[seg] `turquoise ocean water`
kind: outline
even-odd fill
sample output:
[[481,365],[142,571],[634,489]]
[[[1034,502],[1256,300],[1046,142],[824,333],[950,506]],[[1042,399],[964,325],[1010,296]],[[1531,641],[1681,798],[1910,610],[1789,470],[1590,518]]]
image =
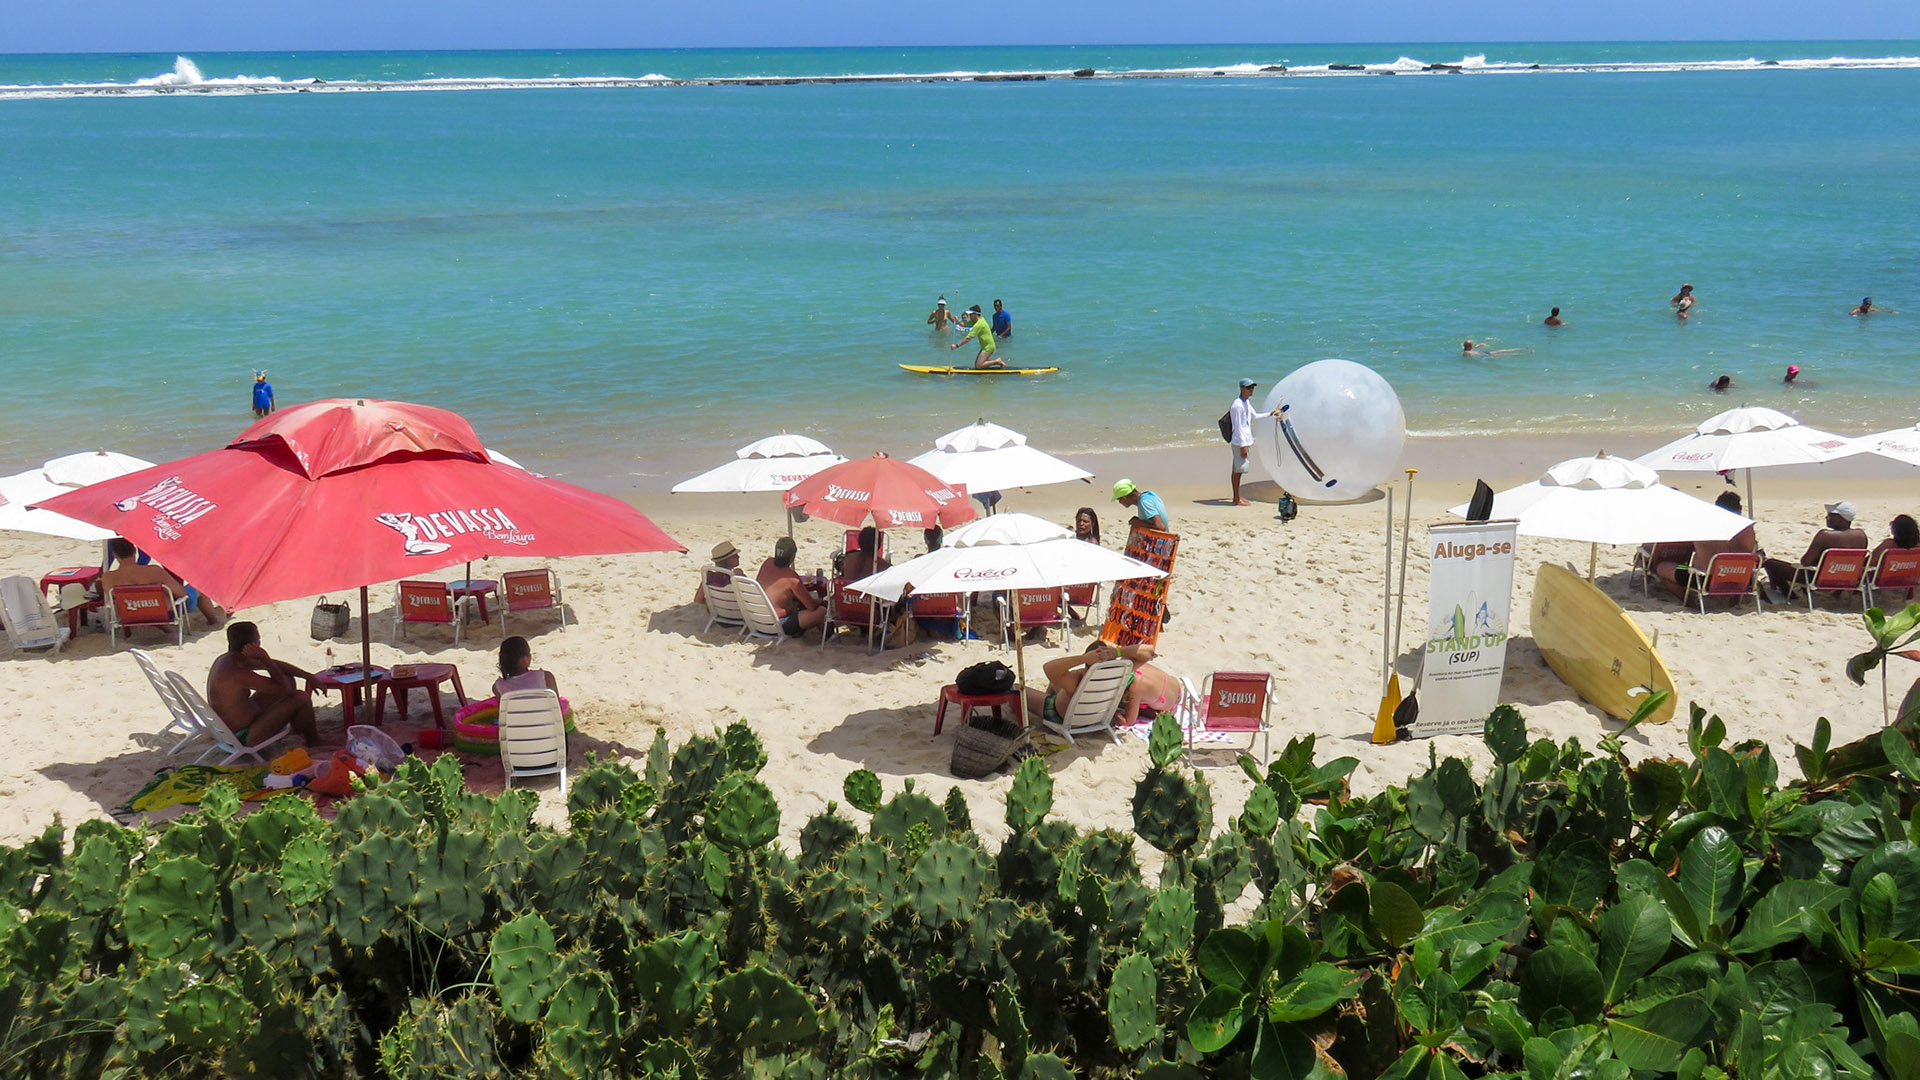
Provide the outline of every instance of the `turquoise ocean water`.
[[[1413,432],[1660,433],[1746,400],[1851,434],[1920,420],[1920,59],[1920,42],[1271,46],[396,54],[128,56],[0,56],[0,370],[6,382],[0,473],[94,444],[162,459],[221,444],[246,424],[249,372],[266,367],[282,401],[365,394],[425,401],[461,410],[491,442],[531,464],[615,491],[660,489],[771,430],[808,430],[846,454],[920,452],[935,435],[986,414],[1063,453],[1205,442],[1242,373],[1269,382],[1306,361],[1337,355],[1376,367],[1400,392]],[[1047,379],[945,380],[904,375],[894,365],[956,359],[922,322],[940,293],[962,305],[1004,298],[1016,321],[1008,360],[1063,368]],[[1225,70],[1223,77],[757,86],[565,87],[564,80],[1071,70]],[[487,78],[556,80],[537,89],[352,94],[353,83]],[[1303,77],[1338,62],[1402,68],[1466,61],[1467,73]],[[1699,313],[1679,325],[1666,303],[1682,280],[1697,285]],[[1846,312],[1865,295],[1906,314],[1855,320]],[[120,84],[109,98],[44,93],[67,83]],[[1476,361],[1458,356],[1466,336],[1515,353]],[[318,77],[325,93],[253,93]],[[153,92],[196,79],[231,93]],[[1703,392],[1724,371],[1740,386],[1729,398]],[[1804,388],[1778,386],[1788,362],[1804,367]],[[1539,326],[1555,304],[1569,325]]]

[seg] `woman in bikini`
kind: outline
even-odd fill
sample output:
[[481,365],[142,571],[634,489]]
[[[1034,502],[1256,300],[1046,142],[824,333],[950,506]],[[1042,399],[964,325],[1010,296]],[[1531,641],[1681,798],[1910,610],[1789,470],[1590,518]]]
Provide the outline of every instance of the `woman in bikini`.
[[1056,724],[1061,722],[1062,711],[1071,700],[1086,672],[1093,664],[1118,658],[1130,661],[1134,668],[1122,706],[1116,713],[1118,722],[1129,723],[1144,710],[1150,715],[1172,710],[1179,700],[1181,689],[1177,679],[1151,664],[1156,654],[1152,645],[1140,644],[1119,647],[1097,640],[1083,654],[1063,656],[1047,662],[1043,669],[1047,682],[1046,692],[1030,688],[1026,691],[1029,716],[1042,716]]

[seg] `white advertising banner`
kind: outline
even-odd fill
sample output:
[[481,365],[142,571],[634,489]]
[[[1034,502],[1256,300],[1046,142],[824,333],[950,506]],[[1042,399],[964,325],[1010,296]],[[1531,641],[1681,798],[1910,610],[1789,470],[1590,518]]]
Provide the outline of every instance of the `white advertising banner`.
[[1430,600],[1425,651],[1419,685],[1418,719],[1408,732],[1415,737],[1482,732],[1486,716],[1498,705],[1508,636],[1517,522],[1511,520],[1469,524],[1452,524],[1429,526]]

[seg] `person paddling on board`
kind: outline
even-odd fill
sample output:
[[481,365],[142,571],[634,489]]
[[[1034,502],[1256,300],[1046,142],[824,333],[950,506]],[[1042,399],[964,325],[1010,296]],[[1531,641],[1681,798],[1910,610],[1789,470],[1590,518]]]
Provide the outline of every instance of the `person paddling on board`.
[[997,349],[989,321],[979,317],[980,310],[977,305],[969,310],[975,318],[962,340],[950,345],[950,350],[957,349],[970,340],[978,339],[979,350],[973,365],[976,369],[1005,369],[1005,363],[994,355]]

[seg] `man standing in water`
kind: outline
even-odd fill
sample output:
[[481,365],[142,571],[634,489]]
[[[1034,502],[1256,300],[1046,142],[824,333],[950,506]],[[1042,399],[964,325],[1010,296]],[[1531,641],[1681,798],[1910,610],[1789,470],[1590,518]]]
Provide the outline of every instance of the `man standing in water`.
[[1558,327],[1564,325],[1563,321],[1560,317],[1560,309],[1557,307],[1553,307],[1549,315],[1544,321],[1544,325],[1550,327]]
[[1676,309],[1677,318],[1685,320],[1697,301],[1693,294],[1695,288],[1689,283],[1683,283],[1679,291],[1670,301],[1670,305]]
[[275,411],[274,391],[264,370],[256,371],[252,391],[252,405],[256,418],[262,418]]
[[1876,313],[1885,314],[1898,314],[1898,312],[1888,309],[1874,306],[1871,297],[1864,297],[1859,306],[1850,312],[1851,316],[1858,317]]
[[1242,477],[1250,468],[1250,454],[1254,439],[1252,424],[1254,420],[1271,416],[1271,412],[1259,412],[1250,401],[1257,383],[1248,377],[1239,380],[1239,393],[1230,405],[1228,412],[1230,430],[1232,506],[1250,506],[1250,501],[1241,496]]
[[1012,330],[1011,317],[1004,309],[1001,299],[994,299],[993,304],[994,311],[991,317],[991,325],[994,336],[999,339],[1010,338]]
[[969,311],[975,318],[962,340],[951,345],[950,350],[957,349],[971,340],[978,340],[979,350],[973,365],[976,369],[1002,369],[1006,364],[995,356],[996,347],[990,323],[987,319],[979,317],[979,309],[977,305]]

